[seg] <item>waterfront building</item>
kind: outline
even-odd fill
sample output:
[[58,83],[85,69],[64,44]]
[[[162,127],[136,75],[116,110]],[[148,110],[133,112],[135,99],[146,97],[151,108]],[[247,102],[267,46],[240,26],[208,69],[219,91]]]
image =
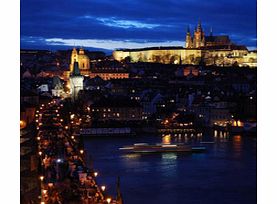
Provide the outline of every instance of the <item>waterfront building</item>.
[[101,121],[141,121],[142,119],[142,107],[137,101],[128,99],[129,98],[116,97],[112,97],[114,98],[103,98],[100,100],[91,105],[90,109],[96,120]]

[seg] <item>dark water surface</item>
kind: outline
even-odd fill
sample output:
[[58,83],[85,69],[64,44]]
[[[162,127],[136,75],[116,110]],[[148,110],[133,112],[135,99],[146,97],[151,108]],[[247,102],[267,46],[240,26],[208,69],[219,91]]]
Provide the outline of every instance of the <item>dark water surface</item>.
[[[169,204],[175,203],[194,204],[255,204],[257,191],[256,186],[256,154],[257,150],[255,137],[238,135],[230,136],[226,133],[218,132],[204,133],[203,136],[195,136],[173,135],[164,137],[155,135],[150,135],[122,138],[85,138],[85,147],[89,164],[93,161],[93,166],[99,173],[98,183],[107,186],[107,191],[114,196],[116,189],[116,178],[120,175],[121,183],[121,190],[125,204],[146,204],[150,203]],[[119,152],[118,148],[123,146],[141,142],[152,143],[162,143],[183,142],[195,144],[199,144],[200,141],[215,141],[215,144],[202,144],[207,147],[208,151],[204,153],[191,154],[173,153],[166,153],[142,155],[138,154],[124,154]]]

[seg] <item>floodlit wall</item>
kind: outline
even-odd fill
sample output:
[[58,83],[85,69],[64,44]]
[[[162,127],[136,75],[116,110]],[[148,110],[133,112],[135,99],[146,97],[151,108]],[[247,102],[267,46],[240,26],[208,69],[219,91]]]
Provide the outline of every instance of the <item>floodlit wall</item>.
[[144,50],[138,51],[134,50],[122,51],[123,50],[113,52],[113,56],[115,60],[121,61],[125,59],[126,57],[130,57],[130,62],[152,62],[168,64],[199,64],[201,57],[207,65],[230,66],[234,64],[241,66],[246,66],[255,67],[257,60],[257,54],[254,52],[248,52],[248,50],[232,50],[228,49],[224,50],[212,50],[190,49],[161,49],[157,50]]

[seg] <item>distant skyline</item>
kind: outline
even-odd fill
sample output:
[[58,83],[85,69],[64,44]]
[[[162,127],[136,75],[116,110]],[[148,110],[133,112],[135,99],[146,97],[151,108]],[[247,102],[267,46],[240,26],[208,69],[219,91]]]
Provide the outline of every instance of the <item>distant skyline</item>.
[[75,46],[82,46],[89,49],[97,48],[109,50],[113,50],[119,48],[137,48],[159,46],[184,46],[185,36],[188,25],[192,32],[200,19],[205,32],[208,35],[212,26],[214,35],[228,34],[232,41],[238,44],[245,45],[250,49],[256,49],[257,43],[257,4],[256,0],[235,0],[231,1],[223,0],[211,0],[207,1],[201,0],[121,0],[114,1],[108,0],[80,0],[76,1],[72,0],[21,0],[21,17],[20,21],[21,37],[21,48],[35,48],[56,49]]

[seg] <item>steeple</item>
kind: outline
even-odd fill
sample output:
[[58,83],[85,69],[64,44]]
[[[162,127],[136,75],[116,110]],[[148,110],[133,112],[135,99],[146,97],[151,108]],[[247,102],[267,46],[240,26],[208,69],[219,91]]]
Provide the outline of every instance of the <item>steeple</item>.
[[72,51],[72,54],[77,54],[77,51],[75,47],[74,47]]
[[189,26],[188,25],[186,36],[185,48],[192,48],[192,40]]
[[73,68],[72,76],[80,76],[80,73],[79,66],[78,62],[74,61]]
[[213,30],[211,26],[210,29],[210,36],[213,36]]
[[199,19],[197,27],[197,31],[202,31],[202,28],[200,19]]

